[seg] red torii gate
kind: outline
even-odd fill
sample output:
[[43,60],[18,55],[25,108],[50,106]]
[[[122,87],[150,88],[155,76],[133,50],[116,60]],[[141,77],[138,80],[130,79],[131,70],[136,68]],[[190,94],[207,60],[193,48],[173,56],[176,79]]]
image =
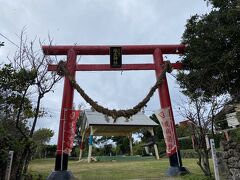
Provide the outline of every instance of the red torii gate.
[[[164,65],[163,54],[183,54],[185,49],[185,45],[124,45],[122,46],[117,46],[122,48],[122,55],[141,55],[152,54],[153,56],[154,63],[134,64],[124,64],[119,68],[113,68],[108,64],[76,64],[77,55],[109,55],[109,50],[111,46],[43,46],[42,48],[45,55],[67,55],[67,66],[68,70],[74,78],[76,71],[119,71],[126,70],[124,71],[133,70],[155,70],[156,76],[157,78],[161,73]],[[72,109],[73,104],[74,90],[67,78],[65,78],[64,82],[64,86],[62,104],[60,119],[59,131],[57,148],[57,152],[55,164],[55,171],[66,171],[68,164],[68,154],[63,152],[62,147],[64,127],[63,125],[64,119],[64,109]],[[172,123],[174,127],[174,134],[175,140],[178,147],[178,139],[177,139],[175,126],[171,103],[168,86],[167,80],[165,77],[162,84],[158,89],[161,107],[162,109],[166,108],[170,108]],[[176,152],[169,156],[170,166],[176,168],[180,171],[183,169],[180,155],[179,146]],[[48,69],[50,71],[57,71],[57,65],[49,64]],[[181,63],[177,62],[172,64],[173,69],[181,69]]]

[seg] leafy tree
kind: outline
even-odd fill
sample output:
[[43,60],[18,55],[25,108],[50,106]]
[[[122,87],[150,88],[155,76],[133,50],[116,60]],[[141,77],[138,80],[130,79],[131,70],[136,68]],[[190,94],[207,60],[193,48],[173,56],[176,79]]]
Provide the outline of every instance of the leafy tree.
[[129,142],[129,138],[125,136],[115,136],[111,138],[113,142],[115,142],[117,146],[117,148],[121,151],[119,152],[117,153],[119,154],[123,154],[121,155],[130,154],[130,150],[129,146],[130,148]]
[[[141,138],[141,142],[145,143],[143,144],[153,141],[157,144],[159,152],[162,154],[166,152],[166,147],[163,134],[162,128],[155,114],[153,114],[150,116],[150,120],[151,119],[158,124],[158,126],[154,126],[153,128],[154,134],[154,140],[152,137],[150,133],[150,132],[145,129],[140,130],[138,133],[139,133],[139,137]],[[155,152],[153,148],[149,149],[152,150],[154,154]]]
[[46,156],[49,157],[53,157],[51,158],[55,157],[55,154],[57,149],[57,145],[46,145],[46,149],[45,147],[46,152]]
[[[54,86],[60,79],[56,74],[52,73],[52,74],[47,71],[47,64],[53,62],[54,59],[45,56],[41,54],[41,51],[37,51],[33,48],[35,47],[34,41],[28,42],[23,30],[20,36],[20,44],[13,58],[9,58],[11,65],[6,65],[7,70],[3,69],[1,72],[1,90],[0,103],[7,102],[0,106],[2,110],[0,114],[5,120],[4,115],[13,121],[15,125],[17,133],[22,134],[19,136],[20,142],[22,142],[18,157],[15,164],[19,164],[17,170],[15,174],[15,178],[20,179],[23,174],[26,174],[28,165],[32,156],[35,151],[35,146],[32,140],[38,118],[42,116],[46,113],[44,109],[40,107],[42,98],[49,92],[52,91]],[[29,119],[30,118],[34,119],[32,125],[27,124]],[[11,121],[9,120],[7,124],[11,123]],[[7,149],[9,147],[3,147]]]
[[240,129],[238,128],[236,129],[235,129],[231,131],[229,131],[229,135],[232,140],[238,143],[240,143]]
[[186,149],[192,149],[193,146],[192,145],[191,135],[192,135],[191,131],[187,125],[179,125],[177,124],[175,125],[176,129],[177,137],[179,138],[179,142],[180,148],[181,150]]
[[34,70],[29,70],[29,71],[22,68],[18,70],[14,69],[12,65],[10,64],[5,64],[2,68],[0,72],[1,79],[0,82],[0,94],[1,92],[0,100],[1,106],[0,104],[1,116],[6,118],[10,116],[16,119],[17,123],[16,125],[19,130],[22,134],[24,137],[25,135],[18,126],[18,124],[21,119],[21,115],[25,115],[26,119],[27,118],[33,117],[32,106],[32,104],[26,93],[27,93],[28,88],[35,83],[36,73]]
[[189,71],[180,71],[178,75],[178,80],[185,93],[189,96],[195,97],[204,96],[208,98],[213,96],[217,96],[228,93],[234,98],[238,97],[240,94],[240,65],[239,61],[240,57],[240,4],[239,0],[207,0],[212,5],[212,9],[210,13],[202,15],[194,15],[187,22],[185,31],[182,38],[182,43],[186,44],[186,52],[183,56],[183,61],[184,69]]
[[45,153],[46,149],[46,144],[49,143],[50,139],[53,137],[54,133],[52,130],[45,128],[41,128],[34,132],[33,137],[33,139],[37,147],[36,149],[36,153],[39,158],[41,158],[42,152],[44,151]]
[[205,141],[205,135],[212,131],[213,136],[214,134],[213,119],[221,106],[217,99],[225,99],[223,95],[229,94],[232,99],[239,99],[240,95],[240,65],[239,61],[240,57],[240,4],[239,0],[206,0],[213,7],[209,13],[202,15],[194,15],[187,22],[185,31],[182,38],[182,43],[186,45],[186,52],[182,57],[184,70],[179,72],[177,76],[181,88],[183,88],[183,93],[189,97],[189,108],[184,110],[186,117],[191,121],[193,126],[191,129],[196,141],[196,150],[199,155],[199,159],[198,164],[207,176],[211,175],[210,172],[208,160],[208,151]]
[[[35,47],[35,40],[29,42],[25,34],[25,29],[23,29],[20,35],[20,42],[19,48],[16,52],[14,57],[10,59],[13,65],[14,69],[23,69],[27,71],[33,71],[35,76],[34,83],[25,89],[25,94],[30,94],[32,99],[36,100],[34,104],[33,121],[32,125],[30,127],[30,132],[24,135],[26,140],[31,140],[33,136],[37,122],[38,118],[46,114],[46,112],[41,106],[41,101],[47,93],[51,92],[54,86],[61,78],[56,73],[52,73],[48,72],[47,68],[49,63],[56,61],[56,60],[42,54],[41,51],[36,51],[34,47]],[[19,174],[24,174],[27,172],[27,168],[34,151],[29,145],[25,146],[21,161],[23,161],[23,169],[19,170],[22,172]],[[19,111],[20,113],[22,109],[20,105]],[[40,45],[41,47],[41,41],[39,41]]]
[[[209,163],[209,154],[210,150],[207,146],[206,141],[206,136],[209,136],[211,133],[211,138],[215,138],[215,135],[213,125],[213,120],[216,115],[216,114],[222,107],[225,101],[222,97],[214,98],[210,100],[212,101],[207,101],[206,102],[205,97],[202,96],[194,99],[188,99],[188,101],[184,102],[183,101],[183,105],[179,107],[179,113],[188,121],[187,126],[188,124],[188,131],[193,138],[194,140],[194,148],[198,155],[198,161],[197,163],[203,172],[205,176],[211,176],[211,173]],[[217,140],[219,136],[217,136],[216,138]]]
[[103,136],[99,138],[95,138],[95,143],[98,144],[103,145],[103,147],[105,154],[108,153],[108,156],[111,151],[112,147],[113,146],[109,144],[116,143],[117,149],[117,154],[123,154],[121,155],[129,154],[130,152],[130,148],[129,150],[130,144],[129,146],[129,141],[128,137],[122,136]]
[[32,118],[34,110],[31,102],[26,93],[26,89],[34,83],[35,73],[34,71],[29,71],[22,69],[17,70],[13,68],[11,64],[7,65],[3,65],[0,70],[0,126],[0,148],[1,146],[0,155],[0,177],[4,177],[6,168],[7,159],[7,155],[10,150],[14,150],[14,154],[12,170],[11,179],[16,179],[20,177],[19,169],[23,168],[23,162],[21,161],[23,150],[26,146],[33,148],[33,142],[25,138],[27,133],[31,132],[30,131],[27,125],[27,119]]
[[206,102],[202,99],[198,98],[194,100],[196,101],[190,101],[184,104],[188,104],[188,107],[183,106],[181,110],[181,112],[182,116],[189,120],[188,126],[192,136],[194,139],[194,146],[195,150],[198,154],[198,161],[197,163],[203,172],[206,176],[211,176],[211,174],[209,162],[209,150],[206,144],[205,138],[206,136],[209,132],[209,126],[211,125],[211,121],[209,117],[208,118],[209,113],[207,112],[206,111]]
[[185,137],[190,136],[190,134],[188,126],[182,125],[175,124],[177,125],[175,126],[176,128],[177,137]]
[[104,149],[105,155],[110,155],[112,152],[112,144],[106,144],[105,146],[104,144]]
[[82,123],[82,122],[84,119],[84,114],[82,113],[80,113],[80,115],[76,123],[76,133],[74,139],[74,143],[80,147],[82,141],[82,137],[84,129],[84,127],[81,127]]
[[162,128],[155,114],[153,114],[150,116],[150,120],[151,119],[158,124],[160,125],[156,126],[153,128],[155,136],[157,141],[160,141],[164,139]]
[[[156,126],[153,128],[155,136],[155,141],[158,142],[162,141],[164,139],[163,134],[162,128],[155,114],[153,114],[150,116],[150,120],[151,119],[158,124],[160,125]],[[141,141],[146,142],[148,142],[151,137],[150,131],[149,133],[147,130],[143,129],[144,130],[140,130],[139,133],[140,133],[139,136],[141,139]]]

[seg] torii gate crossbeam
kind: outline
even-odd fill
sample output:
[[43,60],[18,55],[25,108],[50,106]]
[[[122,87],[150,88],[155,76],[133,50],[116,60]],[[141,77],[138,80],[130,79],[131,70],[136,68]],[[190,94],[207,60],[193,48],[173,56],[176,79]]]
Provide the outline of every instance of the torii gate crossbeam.
[[[143,70],[155,70],[157,78],[162,72],[164,63],[163,58],[163,54],[183,54],[185,49],[185,45],[126,45],[128,46],[122,45],[124,46],[117,46],[122,48],[122,55],[144,55],[148,54],[153,55],[153,63],[141,64],[123,64],[121,68],[113,68],[108,64],[76,64],[77,55],[109,55],[109,48],[115,46],[43,46],[42,48],[45,55],[67,55],[67,66],[68,70],[74,78],[76,71],[102,71]],[[65,154],[62,149],[62,141],[63,143],[62,135],[64,131],[63,120],[64,122],[64,109],[72,109],[73,103],[74,90],[70,84],[70,81],[65,77],[61,112],[60,119],[59,132],[58,139],[57,152],[55,166],[55,171],[66,171],[68,164],[68,154]],[[171,103],[168,87],[167,79],[164,77],[162,85],[158,89],[161,107],[162,109],[166,108],[170,108],[171,114],[172,124],[174,127],[174,135],[177,146],[178,146],[178,140],[177,138],[174,120]],[[182,163],[180,155],[179,147],[177,147],[175,153],[169,155],[170,167],[177,167],[178,169],[182,169]],[[181,63],[176,62],[171,64],[174,69],[181,69]],[[50,71],[57,71],[57,65],[49,64],[48,69]]]

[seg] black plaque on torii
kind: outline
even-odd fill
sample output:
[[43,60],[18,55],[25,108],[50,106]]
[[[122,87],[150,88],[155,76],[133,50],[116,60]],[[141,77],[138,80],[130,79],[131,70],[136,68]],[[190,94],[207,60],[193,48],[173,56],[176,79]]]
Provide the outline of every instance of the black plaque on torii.
[[120,47],[110,47],[110,64],[112,68],[120,68],[122,65],[122,48]]

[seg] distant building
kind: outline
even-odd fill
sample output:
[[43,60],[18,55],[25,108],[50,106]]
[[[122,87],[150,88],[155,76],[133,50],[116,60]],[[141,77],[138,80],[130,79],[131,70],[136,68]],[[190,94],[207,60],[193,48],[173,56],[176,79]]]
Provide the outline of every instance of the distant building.
[[229,102],[231,103],[226,104],[222,110],[215,116],[214,121],[215,124],[218,130],[222,130],[226,129],[239,127],[240,123],[240,103],[233,102]]

